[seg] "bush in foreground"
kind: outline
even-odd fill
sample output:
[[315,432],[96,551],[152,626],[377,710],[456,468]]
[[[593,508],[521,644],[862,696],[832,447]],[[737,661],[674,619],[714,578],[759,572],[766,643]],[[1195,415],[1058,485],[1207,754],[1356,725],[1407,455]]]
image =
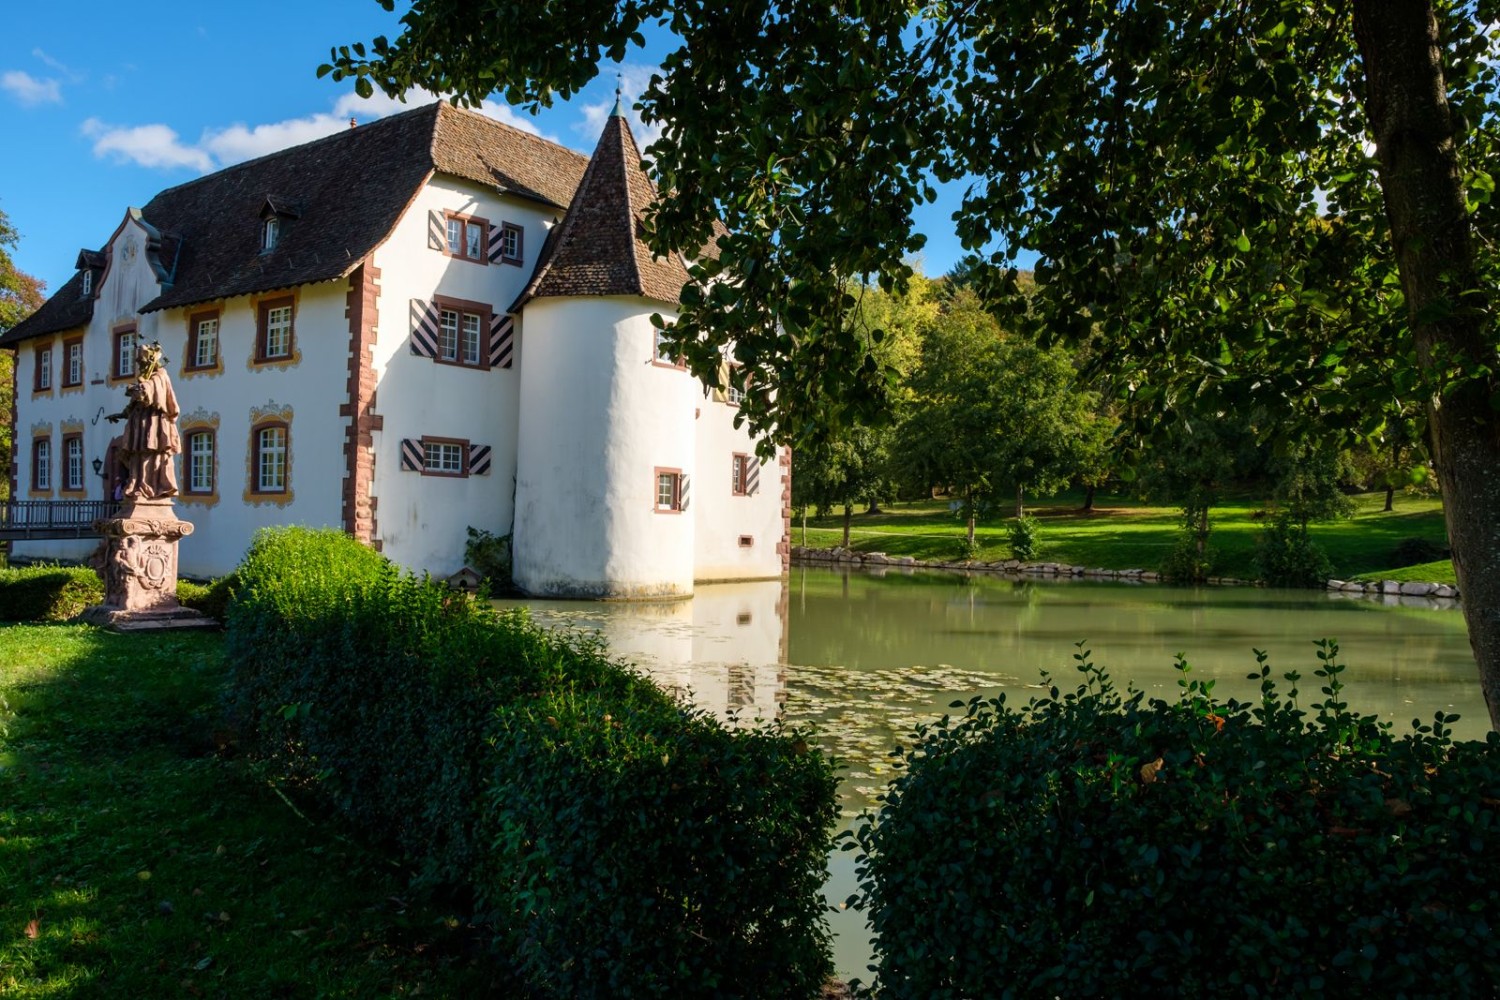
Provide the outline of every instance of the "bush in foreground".
[[881,811],[859,828],[861,895],[874,923],[881,997],[1221,995],[1487,996],[1500,980],[1500,943],[1491,924],[1500,907],[1500,737],[1484,743],[1450,743],[1447,715],[1400,738],[1370,718],[1353,716],[1341,701],[1336,647],[1324,643],[1319,671],[1324,698],[1309,715],[1298,709],[1296,691],[1279,696],[1260,653],[1260,704],[1213,703],[1210,685],[1186,680],[1176,704],[1119,694],[1082,653],[1083,684],[1074,693],[1048,695],[1017,712],[1001,699],[971,702],[964,717],[920,729]]
[[0,621],[48,622],[65,621],[74,617],[90,605],[101,603],[104,595],[102,583],[96,573],[90,568],[41,564],[37,565],[0,568]]
[[285,529],[262,533],[241,565],[226,624],[232,710],[248,746],[279,775],[315,788],[359,827],[394,844],[430,880],[466,886],[502,946],[536,988],[564,997],[815,995],[830,970],[821,889],[835,811],[832,765],[793,733],[771,727],[734,733],[678,705],[652,683],[607,658],[597,643],[543,633],[520,612],[500,615],[437,584],[404,576],[391,563],[338,532]]

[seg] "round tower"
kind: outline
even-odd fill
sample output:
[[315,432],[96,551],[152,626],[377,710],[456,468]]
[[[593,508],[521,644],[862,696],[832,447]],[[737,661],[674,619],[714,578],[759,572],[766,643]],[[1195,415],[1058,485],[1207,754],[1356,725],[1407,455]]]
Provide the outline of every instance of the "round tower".
[[512,571],[517,586],[530,594],[600,598],[649,598],[691,595],[694,575],[694,520],[692,509],[696,412],[703,395],[696,379],[658,352],[652,313],[669,316],[688,274],[680,259],[653,259],[638,236],[645,209],[654,195],[629,128],[618,111],[609,121],[564,219],[550,235],[536,271],[513,310],[520,313],[520,404]]

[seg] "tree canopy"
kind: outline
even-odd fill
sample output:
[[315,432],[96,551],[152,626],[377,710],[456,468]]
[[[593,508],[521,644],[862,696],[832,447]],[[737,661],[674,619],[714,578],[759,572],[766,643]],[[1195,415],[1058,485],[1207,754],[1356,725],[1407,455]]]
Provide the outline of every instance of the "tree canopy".
[[[0,210],[0,333],[4,333],[40,306],[44,300],[44,286],[39,280],[17,269],[7,248],[12,248],[19,242],[19,235],[10,223],[5,213]],[[0,350],[0,461],[9,466],[13,441],[13,376],[14,356],[10,351]],[[0,477],[0,500],[8,494],[8,481]]]
[[[864,279],[892,289],[909,279],[913,205],[934,198],[933,179],[966,182],[958,232],[985,264],[980,280],[992,305],[1042,336],[1096,337],[1099,361],[1122,373],[1126,413],[1157,424],[1210,385],[1222,398],[1284,412],[1266,425],[1294,429],[1301,414],[1370,434],[1416,399],[1426,408],[1460,585],[1492,720],[1500,725],[1500,476],[1500,423],[1492,418],[1500,390],[1492,312],[1500,216],[1494,200],[1497,0],[1065,0],[1038,6],[983,0],[809,4],[785,0],[571,0],[562,6],[493,0],[479,19],[462,0],[414,0],[399,38],[336,51],[326,71],[398,95],[414,84],[474,104],[497,90],[514,104],[537,105],[571,94],[659,25],[677,40],[638,106],[664,133],[648,150],[662,198],[648,232],[654,249],[698,254],[672,335],[699,376],[712,379],[718,346],[729,342],[757,388],[743,411],[754,429],[788,439],[879,408],[890,378],[849,320],[851,283]],[[1022,247],[1039,253],[1035,294],[1019,296],[1011,264]]]

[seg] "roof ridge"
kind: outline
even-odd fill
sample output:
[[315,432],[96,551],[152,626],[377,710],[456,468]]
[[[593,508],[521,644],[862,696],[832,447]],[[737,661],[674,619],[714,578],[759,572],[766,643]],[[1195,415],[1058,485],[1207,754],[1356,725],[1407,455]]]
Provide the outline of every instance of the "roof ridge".
[[431,109],[441,100],[432,103],[414,107],[401,112],[383,117],[356,128],[343,128],[333,133],[266,153],[256,157],[231,164],[189,180],[158,190],[151,201],[168,193],[177,191],[221,177],[312,146],[347,138],[351,134],[362,129],[373,129]]

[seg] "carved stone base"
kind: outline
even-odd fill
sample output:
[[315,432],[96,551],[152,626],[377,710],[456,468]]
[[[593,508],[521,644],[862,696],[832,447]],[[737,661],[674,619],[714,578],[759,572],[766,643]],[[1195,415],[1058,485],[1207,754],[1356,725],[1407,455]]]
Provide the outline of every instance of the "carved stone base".
[[89,607],[78,616],[78,621],[105,627],[115,632],[128,632],[191,629],[217,629],[220,623],[195,610],[179,606],[169,610],[157,611],[124,611],[100,605]]
[[176,596],[178,559],[177,542],[193,531],[193,524],[178,519],[169,499],[128,502],[115,517],[96,523],[104,538],[91,561],[104,582],[105,599],[103,604],[86,609],[81,619],[99,624],[115,625],[126,620],[144,621],[150,618],[164,622],[202,617],[181,607]]

